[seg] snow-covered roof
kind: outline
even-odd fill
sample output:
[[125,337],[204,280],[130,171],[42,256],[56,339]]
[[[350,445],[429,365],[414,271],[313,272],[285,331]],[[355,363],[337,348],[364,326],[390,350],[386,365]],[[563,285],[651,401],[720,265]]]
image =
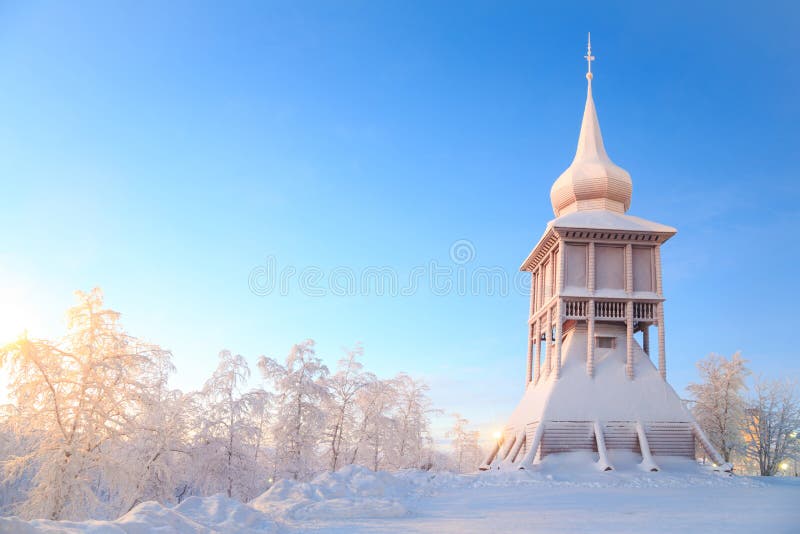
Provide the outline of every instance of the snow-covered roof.
[[520,266],[520,270],[528,270],[539,255],[557,240],[557,232],[568,230],[597,230],[611,232],[653,233],[665,236],[659,241],[662,243],[678,232],[675,228],[638,217],[603,209],[594,209],[592,210],[582,210],[568,213],[550,221],[536,245]]
[[653,232],[673,235],[677,232],[675,228],[634,216],[602,209],[574,211],[550,221],[547,228],[596,229],[635,232]]

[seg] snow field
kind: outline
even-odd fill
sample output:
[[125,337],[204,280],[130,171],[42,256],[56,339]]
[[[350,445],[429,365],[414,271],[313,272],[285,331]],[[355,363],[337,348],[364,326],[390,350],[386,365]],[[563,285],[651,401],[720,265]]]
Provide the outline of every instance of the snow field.
[[408,470],[392,474],[352,465],[333,473],[323,473],[309,482],[282,480],[247,505],[219,494],[204,498],[192,497],[172,508],[153,502],[142,503],[115,521],[59,522],[42,520],[24,521],[15,517],[0,518],[0,533],[140,534],[152,533],[393,532],[481,532],[512,529],[521,532],[701,532],[749,532],[758,524],[767,532],[799,532],[800,481],[741,477],[716,473],[685,459],[659,458],[661,473],[642,472],[635,454],[616,454],[613,459],[615,471],[603,473],[587,467],[591,454],[577,453],[548,457],[529,471],[497,471],[466,475]]

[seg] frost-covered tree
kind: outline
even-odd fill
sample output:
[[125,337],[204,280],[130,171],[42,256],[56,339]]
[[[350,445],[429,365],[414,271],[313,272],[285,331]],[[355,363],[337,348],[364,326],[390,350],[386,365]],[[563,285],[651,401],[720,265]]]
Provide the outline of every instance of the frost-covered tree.
[[273,395],[263,389],[259,388],[251,391],[249,394],[251,402],[251,412],[256,431],[254,436],[253,449],[253,454],[254,460],[257,464],[263,460],[265,446],[268,440],[269,428],[272,418]]
[[430,424],[429,415],[432,411],[432,404],[428,396],[429,386],[423,382],[415,380],[405,373],[399,373],[393,381],[393,390],[396,396],[393,416],[395,423],[395,429],[393,440],[396,447],[394,458],[392,464],[395,468],[404,468],[419,467],[429,463],[429,454],[432,443],[429,428]]
[[348,450],[352,449],[354,437],[354,430],[356,414],[356,396],[360,390],[376,380],[374,374],[363,372],[363,364],[357,360],[363,356],[363,348],[358,344],[354,349],[347,351],[345,357],[339,360],[336,373],[327,381],[328,399],[326,410],[328,414],[328,424],[326,434],[329,458],[329,468],[334,471],[343,465]]
[[384,467],[392,456],[396,426],[391,414],[397,404],[397,393],[394,381],[390,380],[379,380],[370,383],[359,391],[356,398],[359,412],[359,418],[356,429],[357,439],[351,457],[350,463],[358,463],[366,466],[376,471]]
[[746,366],[747,362],[738,351],[729,359],[717,354],[712,354],[697,363],[697,368],[702,379],[701,383],[691,383],[687,388],[695,400],[693,411],[695,418],[715,447],[722,455],[726,462],[731,462],[733,453],[742,446],[742,421],[744,416],[746,384],[745,380],[749,372]]
[[203,474],[203,492],[208,493],[223,491],[230,497],[253,498],[249,486],[253,457],[248,447],[256,438],[259,429],[251,415],[258,397],[243,390],[251,373],[243,356],[235,355],[228,350],[222,350],[219,354],[218,366],[195,400],[200,404],[197,413],[200,417],[195,454]]
[[763,476],[772,476],[776,474],[781,463],[790,459],[796,459],[800,454],[800,445],[794,436],[800,428],[800,397],[796,383],[785,381],[769,381],[758,378],[752,389],[752,395],[747,407],[744,428],[746,458],[758,467],[759,473]]
[[107,504],[130,489],[123,464],[114,455],[139,428],[139,416],[153,387],[154,368],[169,360],[169,353],[156,346],[144,344],[125,333],[119,322],[119,313],[104,308],[102,292],[96,288],[88,293],[77,292],[78,303],[67,312],[67,334],[61,342],[22,338],[0,350],[0,366],[5,365],[8,372],[8,395],[15,407],[9,418],[9,423],[31,443],[28,450],[7,460],[4,465],[7,477],[14,478],[28,472],[31,478],[26,500],[17,507],[17,512],[26,517],[43,517],[51,519],[80,519],[92,516],[107,516],[118,512]]
[[253,463],[250,471],[252,495],[258,495],[268,488],[269,484],[270,473],[274,472],[274,455],[269,447],[270,441],[270,430],[273,419],[273,395],[261,388],[250,390],[251,414],[252,422],[255,430],[250,447],[252,451]]
[[442,465],[442,456],[434,451],[429,430],[431,409],[427,385],[403,374],[385,381],[363,370],[361,345],[346,353],[332,378],[316,353],[312,340],[294,346],[283,364],[262,356],[257,365],[274,392],[245,389],[250,372],[244,357],[222,350],[216,369],[200,391],[185,393],[168,387],[173,368],[170,352],[131,336],[119,324],[119,313],[105,308],[100,289],[86,293],[78,293],[78,304],[69,310],[66,336],[54,341],[24,337],[0,349],[0,365],[7,373],[9,405],[0,406],[0,514],[16,513],[30,518],[73,519],[118,517],[146,500],[175,505],[187,497],[221,492],[245,501],[264,491],[273,475],[304,480],[321,470],[358,462],[377,470]]
[[458,472],[472,472],[477,468],[483,457],[483,454],[479,444],[480,432],[468,429],[469,421],[457,413],[452,414],[454,421],[453,427],[447,432],[446,437],[451,438],[451,442],[453,453],[453,457],[455,468]]
[[116,452],[111,453],[119,463],[118,474],[127,478],[126,488],[118,498],[119,512],[127,512],[139,503],[152,500],[170,504],[175,502],[175,491],[188,455],[187,437],[190,431],[187,417],[188,403],[184,394],[178,390],[169,390],[168,377],[174,370],[171,360],[162,356],[153,360],[151,372],[150,386],[141,400],[141,407],[136,424],[123,442],[115,445]]
[[275,394],[275,420],[272,428],[277,465],[276,470],[277,474],[290,477],[295,480],[306,479],[320,469],[319,447],[324,435],[326,424],[326,415],[323,408],[329,398],[326,380],[329,373],[328,369],[316,355],[313,340],[307,340],[293,346],[283,365],[273,359],[263,356],[258,360],[258,366],[264,378],[272,383]]
[[32,469],[24,470],[13,477],[3,477],[3,462],[8,459],[13,459],[24,455],[35,445],[31,437],[20,431],[14,426],[20,421],[14,417],[16,409],[12,404],[0,406],[0,516],[13,515],[16,505],[24,500],[29,488],[31,478],[33,474]]

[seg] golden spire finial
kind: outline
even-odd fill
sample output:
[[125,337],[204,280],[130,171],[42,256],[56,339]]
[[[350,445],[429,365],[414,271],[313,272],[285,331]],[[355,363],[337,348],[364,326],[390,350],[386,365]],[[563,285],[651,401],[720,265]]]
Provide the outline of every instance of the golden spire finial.
[[591,44],[591,35],[589,31],[588,36],[587,53],[588,54],[584,56],[587,61],[588,66],[588,70],[586,75],[587,79],[591,81],[593,77],[591,70],[591,62],[595,60],[595,56],[592,55]]

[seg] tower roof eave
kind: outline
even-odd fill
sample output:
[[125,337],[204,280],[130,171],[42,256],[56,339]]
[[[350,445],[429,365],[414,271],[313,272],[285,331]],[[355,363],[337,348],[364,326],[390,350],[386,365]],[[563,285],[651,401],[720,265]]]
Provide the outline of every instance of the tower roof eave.
[[677,233],[676,228],[634,216],[601,209],[572,212],[552,220],[548,224],[542,236],[528,256],[520,266],[520,271],[530,270],[537,256],[545,249],[549,247],[559,234],[569,230],[579,230],[621,233],[658,235],[662,238],[658,243],[663,243]]

